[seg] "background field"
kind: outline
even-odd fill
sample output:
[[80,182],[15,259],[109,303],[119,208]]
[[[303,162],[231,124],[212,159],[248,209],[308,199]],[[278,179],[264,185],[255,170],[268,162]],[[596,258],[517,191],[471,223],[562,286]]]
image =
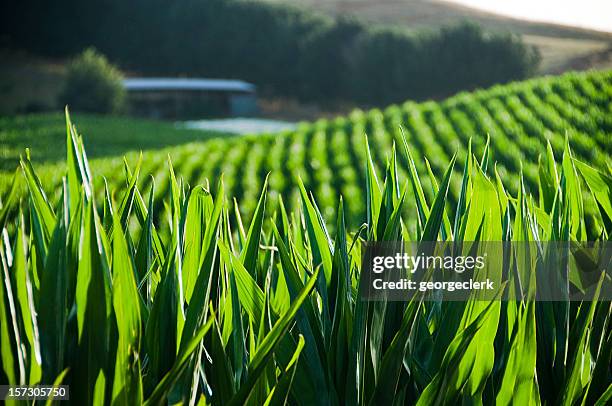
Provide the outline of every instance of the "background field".
[[[295,181],[299,175],[316,197],[326,218],[333,218],[340,193],[345,199],[349,224],[356,227],[364,217],[363,189],[366,157],[364,135],[368,135],[375,165],[382,171],[395,143],[401,143],[401,128],[405,131],[428,197],[434,196],[432,185],[427,175],[429,166],[433,175],[440,177],[455,152],[458,160],[450,187],[449,202],[456,203],[459,191],[462,168],[465,163],[470,137],[475,155],[481,157],[490,134],[490,153],[497,170],[511,195],[516,195],[519,187],[519,172],[523,172],[527,189],[537,196],[538,157],[546,152],[546,142],[550,142],[557,159],[561,158],[566,136],[577,158],[601,169],[609,165],[612,152],[612,71],[597,73],[570,74],[515,83],[473,93],[463,93],[442,102],[408,103],[367,111],[354,110],[349,116],[299,125],[298,130],[277,134],[225,138],[221,137],[145,153],[143,172],[155,174],[156,195],[164,195],[170,186],[167,169],[167,156],[171,157],[177,173],[192,185],[217,180],[223,173],[228,193],[239,201],[242,214],[247,220],[253,212],[266,174],[270,171],[270,193],[272,198],[281,193],[290,209],[295,209],[299,199]],[[74,120],[85,139],[85,145],[99,156],[130,149],[150,135],[152,139],[169,130],[157,146],[194,141],[196,133],[172,129],[170,125],[154,130],[152,123],[76,116]],[[12,119],[5,124],[4,139],[11,139],[11,147],[1,163],[3,168],[14,166],[18,151],[28,146],[33,147],[33,156],[39,160],[54,159],[61,155],[63,130],[61,115],[41,116],[34,115]],[[105,176],[112,187],[125,188],[122,157],[109,157],[93,160],[94,172]],[[38,167],[45,189],[58,193],[62,164]],[[6,189],[10,181],[9,172],[0,177],[0,190]],[[107,149],[92,146],[107,139],[115,141]],[[586,195],[588,222],[595,210]],[[151,187],[151,178],[141,178],[144,191]],[[406,160],[400,160],[400,171],[404,176],[408,168]],[[139,154],[133,152],[126,156],[133,165]],[[32,144],[34,139],[39,146],[54,145],[42,151]],[[269,210],[273,210],[278,199],[270,198]],[[21,132],[28,135],[22,141],[13,136]],[[413,201],[405,206],[408,214],[414,208]],[[94,123],[100,123],[98,130],[88,127]],[[591,224],[593,232],[600,226]]]
[[[150,151],[169,146],[204,140],[214,137],[224,137],[229,135],[223,133],[188,129],[167,122],[119,117],[112,117],[97,115],[77,114],[73,117],[79,124],[79,129],[85,134],[88,141],[88,153],[90,158],[121,156],[129,151],[138,150]],[[13,170],[19,165],[19,156],[23,154],[26,148],[30,149],[32,162],[49,163],[63,160],[65,156],[65,140],[66,132],[65,117],[63,113],[34,114],[11,117],[0,117],[0,171]]]

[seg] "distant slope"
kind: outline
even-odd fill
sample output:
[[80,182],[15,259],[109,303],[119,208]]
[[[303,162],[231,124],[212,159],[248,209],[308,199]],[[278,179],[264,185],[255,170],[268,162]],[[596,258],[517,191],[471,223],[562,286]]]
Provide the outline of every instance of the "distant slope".
[[[456,172],[451,182],[450,199],[454,202],[458,196],[462,167],[466,161],[469,139],[478,158],[482,155],[489,133],[491,140],[491,159],[509,192],[516,196],[520,180],[518,174],[522,170],[527,188],[537,195],[538,156],[546,151],[547,140],[551,143],[556,158],[560,160],[567,135],[575,157],[603,170],[612,160],[612,71],[598,73],[568,74],[558,77],[547,77],[509,84],[471,93],[463,93],[439,103],[431,102],[417,104],[412,102],[369,111],[355,111],[348,116],[301,125],[297,130],[263,136],[220,138],[147,152],[144,156],[142,174],[154,174],[156,194],[162,194],[168,187],[167,155],[171,156],[176,172],[192,185],[207,181],[218,182],[222,173],[228,195],[237,197],[247,219],[252,213],[265,176],[270,171],[271,197],[282,195],[287,205],[291,207],[297,204],[296,176],[300,176],[315,195],[325,216],[333,216],[339,194],[344,196],[350,221],[356,223],[363,220],[365,143],[364,134],[368,135],[375,165],[382,170],[391,153],[393,143],[401,145],[400,125],[404,129],[427,195],[432,197],[432,186],[427,175],[426,158],[435,176],[440,178],[452,155],[457,154]],[[125,187],[122,157],[93,160],[94,173],[106,176],[111,187]],[[57,165],[37,167],[42,183],[50,189],[60,181],[61,167]],[[90,155],[96,155],[95,145],[85,120],[76,117],[74,121],[83,134]],[[16,121],[12,131],[17,134],[26,130],[37,117],[33,116]],[[9,176],[0,176],[0,193],[8,188]],[[145,190],[152,185],[150,176],[142,176],[141,181]],[[54,133],[40,127],[38,137],[44,139]],[[406,175],[407,161],[400,155],[400,170]],[[126,159],[134,165],[138,155],[132,152]],[[593,213],[595,206],[587,206],[587,212]],[[271,198],[271,207],[278,203],[276,198]],[[489,173],[492,177],[494,166],[489,165]]]
[[[526,43],[537,46],[543,57],[541,73],[562,72],[566,70],[576,68],[575,60],[605,51],[612,46],[612,34],[590,30],[554,24],[527,21],[499,15],[448,2],[435,0],[302,0],[298,3],[305,8],[333,15],[355,16],[366,21],[378,23],[401,25],[411,29],[435,29],[445,25],[457,23],[464,20],[474,21],[483,26],[486,30],[510,32],[523,36]],[[603,60],[599,59],[592,60],[588,67],[597,68],[612,68],[612,58]],[[259,0],[273,2],[288,2],[285,0]]]

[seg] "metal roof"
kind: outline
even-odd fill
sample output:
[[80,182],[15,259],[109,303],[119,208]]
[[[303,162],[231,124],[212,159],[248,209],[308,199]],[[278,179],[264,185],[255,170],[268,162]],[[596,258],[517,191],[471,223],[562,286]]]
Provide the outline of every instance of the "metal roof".
[[230,91],[251,92],[255,91],[255,85],[250,83],[238,80],[220,79],[188,78],[129,78],[123,80],[124,87],[128,90],[196,90],[223,91]]

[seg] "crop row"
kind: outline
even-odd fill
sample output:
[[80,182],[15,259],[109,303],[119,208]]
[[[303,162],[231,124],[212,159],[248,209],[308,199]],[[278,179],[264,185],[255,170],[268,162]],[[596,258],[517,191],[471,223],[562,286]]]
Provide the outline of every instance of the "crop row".
[[[408,103],[367,111],[357,110],[345,117],[319,120],[313,123],[299,125],[296,130],[275,134],[211,140],[149,153],[144,160],[143,171],[155,175],[141,180],[143,190],[149,190],[155,184],[155,196],[166,195],[171,183],[166,169],[169,156],[178,176],[191,185],[207,181],[214,182],[223,174],[228,194],[237,197],[242,214],[247,220],[253,212],[265,177],[269,172],[269,193],[273,196],[282,195],[287,208],[291,210],[300,202],[295,180],[300,177],[316,197],[324,217],[333,219],[339,195],[345,196],[348,220],[353,224],[363,221],[362,193],[367,159],[364,136],[368,137],[374,167],[382,174],[392,155],[393,145],[402,145],[402,136],[406,138],[422,181],[426,198],[431,199],[435,192],[427,172],[436,177],[441,177],[452,156],[458,155],[449,191],[449,202],[456,203],[460,189],[460,175],[467,160],[468,143],[472,144],[472,152],[480,161],[488,143],[489,172],[497,171],[509,192],[516,197],[520,183],[519,173],[523,174],[526,188],[537,196],[538,160],[550,143],[556,157],[560,158],[567,139],[576,157],[604,169],[610,161],[612,138],[612,71],[541,78],[455,96],[442,102]],[[118,158],[94,161],[97,171],[104,173],[109,186],[124,189],[122,162]],[[50,174],[42,173],[50,188],[59,184],[56,170],[49,169]],[[405,180],[409,165],[404,156],[398,156],[398,170]],[[587,215],[596,209],[590,197],[585,196]],[[277,199],[271,199],[270,211],[276,207]],[[404,210],[413,211],[415,205],[407,204]],[[167,208],[157,207],[157,214]]]

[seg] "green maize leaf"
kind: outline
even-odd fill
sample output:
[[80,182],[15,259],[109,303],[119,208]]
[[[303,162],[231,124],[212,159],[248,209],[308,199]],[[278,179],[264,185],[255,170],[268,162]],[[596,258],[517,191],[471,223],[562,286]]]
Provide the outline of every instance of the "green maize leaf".
[[[371,372],[376,376],[377,371],[379,371],[379,366],[382,361],[383,355],[383,342],[387,312],[387,301],[378,301],[371,304],[370,319],[370,329],[368,339],[369,361],[371,364],[372,370]],[[374,388],[366,387],[364,395],[366,399],[370,397]]]
[[496,165],[494,169],[497,191],[497,193],[500,206],[500,212],[505,213],[504,218],[511,216],[508,210],[509,198],[498,171],[497,167]]
[[[366,362],[368,362],[367,343],[366,335],[370,303],[361,299],[361,296],[357,293],[354,311],[354,318],[352,328],[350,335],[350,343],[349,352],[351,356],[348,363],[348,374],[345,393],[345,398],[349,404],[365,403],[366,379]],[[361,283],[366,281],[360,278],[357,292],[359,292]]]
[[348,355],[347,350],[349,323],[349,318],[351,315],[350,303],[352,298],[350,274],[350,260],[348,255],[346,238],[347,234],[344,218],[344,209],[342,197],[340,200],[338,210],[338,220],[333,263],[333,271],[332,273],[335,277],[332,281],[330,292],[330,301],[333,305],[333,310],[332,329],[327,346],[329,348],[328,355],[328,364],[335,373],[333,377],[337,387],[343,388],[347,378],[345,372],[348,365]]
[[[448,215],[445,210],[443,216],[443,221],[441,230],[441,239],[444,241],[453,239],[453,235],[451,230],[450,221]],[[431,168],[428,160],[425,158],[425,162],[429,177],[432,184],[432,189],[434,196],[438,193],[439,189],[438,184]]]
[[487,134],[487,139],[483,153],[480,164],[480,168],[482,169],[483,173],[487,172],[488,165],[490,158],[490,152],[489,154],[490,146],[490,134]]
[[594,406],[604,406],[608,404],[612,398],[612,384],[610,384],[605,392],[594,404]]
[[381,206],[379,210],[378,219],[375,229],[371,230],[375,233],[375,239],[380,240],[389,221],[391,214],[393,211],[397,198],[395,195],[396,190],[395,187],[396,183],[393,174],[396,168],[392,167],[394,160],[392,164],[388,163],[387,164],[382,192],[382,199]]
[[327,286],[331,283],[331,271],[333,248],[322,218],[315,207],[310,197],[309,197],[301,180],[298,180],[299,191],[300,190],[308,234],[310,241],[310,247],[312,251],[314,266],[322,265]]
[[535,405],[540,404],[539,398],[534,398],[537,392],[535,390],[535,380],[537,345],[536,344],[535,303],[533,299],[529,299],[525,306],[521,308],[520,314],[512,332],[511,343],[508,358],[501,383],[501,387],[498,392],[496,398],[496,404],[501,405],[519,404],[524,405]]
[[281,314],[288,310],[290,303],[290,296],[285,277],[280,266],[276,263],[270,271],[270,278],[272,279],[271,284],[276,284],[275,289],[271,291],[272,296],[270,299],[270,304],[271,304],[273,313],[277,314]]
[[201,256],[198,276],[195,283],[192,297],[186,313],[185,325],[181,339],[181,347],[183,347],[198,327],[204,320],[206,312],[205,304],[210,296],[211,282],[213,275],[213,265],[215,261],[217,244],[215,244],[214,239],[216,237],[220,219],[223,196],[223,184],[221,181],[213,210],[207,224],[206,229],[202,243]]
[[212,362],[212,367],[213,371],[210,375],[211,383],[215,389],[212,400],[218,404],[227,404],[236,392],[236,389],[234,385],[233,374],[228,355],[223,347],[222,340],[218,327],[215,323],[212,328],[212,344],[209,351]]
[[101,374],[108,366],[110,324],[112,306],[110,273],[107,261],[107,256],[104,245],[101,226],[92,201],[86,205],[82,227],[75,298],[77,310],[79,362],[73,371],[72,378],[72,384],[75,388],[71,394],[76,401],[89,403],[93,401],[97,393],[96,386],[99,382]]
[[317,285],[317,290],[321,296],[323,309],[322,313],[323,329],[322,333],[325,338],[331,332],[331,321],[330,304],[328,296],[328,292],[332,277],[332,267],[333,247],[322,216],[312,196],[309,197],[300,178],[298,184],[301,196],[307,232],[310,244],[309,247],[312,253],[313,266],[316,267],[322,266],[323,270]]
[[177,337],[180,338],[184,324],[185,317],[184,310],[185,296],[183,282],[183,250],[184,236],[181,231],[184,229],[181,219],[185,219],[185,216],[182,212],[184,196],[182,192],[182,188],[177,181],[169,154],[168,156],[168,165],[170,174],[171,198],[171,231],[172,241],[177,243],[172,247],[176,250],[174,261],[174,270],[177,279],[176,284],[178,293],[177,298],[178,302],[177,307],[176,325]]
[[171,204],[172,230],[173,234],[178,235],[178,227],[179,219],[181,212],[182,201],[181,194],[181,189],[178,183],[170,155],[168,155],[167,159],[168,169],[170,176],[170,192]]
[[304,234],[304,228],[305,228],[303,220],[302,211],[298,209],[297,213],[292,212],[290,216],[291,218],[290,225],[291,223],[291,232],[287,234],[286,238],[287,242],[286,245],[289,246],[290,245],[289,240],[291,240],[295,249],[297,253],[304,257],[308,255],[307,249],[306,238]]
[[278,320],[273,327],[260,344],[249,365],[248,371],[248,378],[237,393],[227,405],[242,405],[248,399],[257,380],[264,370],[273,353],[282,337],[287,331],[291,323],[304,302],[308,300],[308,296],[313,289],[315,285],[320,269],[319,267],[313,274],[296,297],[287,313],[283,314]]
[[384,354],[378,374],[377,384],[373,395],[369,403],[375,405],[384,404],[392,404],[399,384],[399,380],[405,352],[407,348],[408,338],[416,320],[416,315],[420,307],[420,302],[416,300],[412,300],[405,309],[401,324],[393,340]]
[[[477,296],[483,292],[472,292],[473,298],[467,302],[461,319],[460,330],[465,329],[481,316],[485,312],[489,313],[487,319],[478,330],[474,332],[474,343],[466,348],[466,356],[457,361],[456,367],[459,371],[458,379],[466,385],[461,394],[465,397],[473,397],[477,401],[481,398],[485,383],[492,370],[495,358],[493,343],[498,327],[500,303],[494,301],[489,304],[485,301],[479,301]],[[468,214],[464,233],[466,241],[500,241],[502,235],[500,207],[497,203],[497,191],[495,185],[486,178],[479,165],[475,164],[473,168],[473,194]],[[487,258],[486,266],[474,276],[479,280],[490,278],[496,286],[500,286],[501,278],[502,258]],[[486,245],[477,243],[469,247],[473,255],[483,255]]]
[[265,303],[264,293],[249,273],[242,264],[239,259],[234,256],[223,242],[219,240],[218,245],[221,254],[227,264],[231,267],[235,278],[239,301],[253,322],[257,322],[261,319]]
[[572,404],[580,398],[584,391],[591,374],[590,366],[591,358],[589,346],[589,338],[591,333],[593,320],[596,308],[598,298],[605,275],[606,274],[602,274],[595,293],[593,301],[589,303],[585,302],[581,303],[575,323],[570,334],[575,344],[573,352],[569,354],[567,365],[567,379],[563,388],[562,395],[560,399],[561,404],[567,405]]
[[200,265],[201,259],[202,261],[200,246],[203,240],[207,225],[207,214],[211,209],[213,205],[213,200],[209,192],[199,185],[191,191],[187,205],[184,234],[184,256],[182,272],[182,282],[185,293],[185,300],[189,303],[192,296]]
[[402,130],[402,138],[404,149],[409,165],[409,177],[413,190],[416,201],[417,211],[420,224],[424,226],[429,216],[429,209],[415,164],[409,148],[403,129]]
[[103,370],[99,370],[98,375],[95,382],[93,393],[93,397],[92,404],[95,405],[103,405],[105,401],[105,393],[106,379]]
[[[433,336],[428,329],[432,326],[439,323],[433,321],[440,316],[435,314],[438,311],[444,311],[442,306],[437,310],[435,305],[428,309],[428,302],[420,304],[421,308],[417,312],[414,318],[414,325],[411,327],[406,348],[402,358],[404,369],[399,371],[400,376],[396,391],[402,391],[409,384],[417,385],[420,388],[425,388],[433,378],[432,371],[437,370],[448,344],[444,348],[441,352],[440,359],[436,361],[435,369],[433,365],[434,347],[436,343]],[[454,338],[455,331],[451,331],[448,343]],[[416,402],[416,396],[411,395],[412,404]],[[409,371],[412,376],[408,377],[405,375]],[[428,324],[428,318],[430,321],[430,326]],[[438,337],[442,332],[440,330]]]
[[[597,356],[595,364],[592,373],[592,378],[587,387],[586,394],[583,398],[582,405],[592,404],[596,404],[598,397],[604,397],[610,385],[607,378],[607,373],[609,366],[612,362],[612,330],[608,328],[608,332],[606,337],[604,331],[601,332],[602,336],[602,344]],[[602,324],[606,325],[609,323],[609,319],[612,309],[612,303],[607,306],[601,306],[600,310],[604,311],[607,313],[605,322]]]
[[470,388],[464,388],[470,378],[474,367],[478,365],[476,358],[480,343],[476,334],[485,326],[488,319],[494,316],[497,309],[493,300],[468,326],[457,334],[446,351],[441,365],[437,373],[431,382],[424,390],[418,400],[417,405],[450,404],[457,403],[463,391]]
[[84,148],[75,128],[70,119],[68,108],[65,108],[66,128],[66,139],[67,153],[66,158],[68,187],[70,206],[71,209],[77,207],[82,191],[88,201],[92,196],[92,185],[86,158],[84,154]]
[[454,155],[449,165],[448,166],[438,192],[434,200],[429,217],[428,217],[421,237],[421,241],[437,241],[445,210],[445,204],[450,183],[450,179],[456,158]]
[[161,272],[161,280],[155,292],[152,307],[147,321],[145,337],[145,346],[150,366],[145,392],[148,393],[157,380],[169,371],[175,362],[178,348],[177,341],[178,329],[177,320],[180,316],[178,308],[180,304],[179,302],[177,274],[175,270],[176,264],[176,245],[178,241],[174,240]]
[[382,236],[381,241],[397,241],[401,239],[401,217],[403,206],[405,200],[406,194],[406,189],[405,188],[396,206],[391,213],[391,215],[387,223],[386,223],[384,232]]
[[137,164],[133,175],[128,178],[128,186],[126,191],[124,194],[119,206],[118,211],[121,220],[121,224],[124,231],[127,230],[129,220],[134,204],[137,187],[136,185],[138,180],[139,175],[142,162],[142,153],[141,153],[137,162]]
[[[152,207],[154,192],[154,180],[152,177],[152,188],[150,192],[149,206],[146,205],[137,187],[134,190],[135,194],[134,195],[135,209],[134,211],[139,222],[142,227],[148,227],[147,218],[153,219],[153,212]],[[150,231],[151,233],[151,244],[160,263],[165,263],[165,253],[163,245],[155,227],[152,227]],[[133,176],[126,159],[124,159],[124,167],[127,179],[131,179]],[[138,266],[137,269],[141,269]]]
[[39,180],[32,167],[30,160],[26,158],[21,160],[21,165],[29,191],[30,199],[33,209],[29,213],[40,226],[42,240],[40,241],[45,250],[40,252],[42,254],[46,251],[46,247],[55,226],[56,219],[52,208]]
[[281,374],[276,385],[271,390],[263,406],[281,406],[286,404],[297,368],[300,355],[304,346],[304,337],[300,334],[297,347],[289,363],[286,368]]
[[[306,368],[308,374],[318,392],[326,395],[327,391],[327,377],[324,375],[327,370],[324,365],[324,359],[322,359],[320,354],[324,353],[324,340],[323,331],[312,302],[308,299],[297,313],[296,319],[298,330],[305,338],[306,342],[305,346],[304,363],[299,366],[298,369]],[[272,223],[273,231],[276,237],[282,268],[289,292],[291,298],[295,301],[300,293],[304,289],[304,285],[294,264],[291,259],[291,255],[288,249],[280,237],[278,231]],[[321,267],[318,267],[313,275],[320,273]]]
[[571,150],[568,141],[563,155],[562,164],[562,189],[563,195],[569,208],[571,235],[575,237],[577,241],[582,241],[586,240],[586,226],[584,222],[584,210],[581,187],[575,167],[573,163]]
[[[60,218],[53,233],[49,246],[47,259],[44,265],[45,271],[40,282],[39,301],[39,324],[42,355],[43,377],[43,382],[49,382],[61,373],[64,369],[64,354],[69,302],[68,295],[69,283],[68,264],[68,237],[67,232],[68,223],[66,207],[68,203],[66,198]],[[78,259],[78,250],[75,255]],[[75,216],[79,212],[75,210]]]
[[606,175],[600,172],[586,164],[576,160],[572,161],[582,175],[586,182],[588,187],[598,203],[601,213],[608,235],[612,235],[612,177]]
[[559,188],[559,177],[556,168],[552,147],[549,139],[547,142],[547,149],[545,159],[541,155],[538,160],[539,184],[540,199],[541,205],[548,214],[552,209],[553,204]]
[[[217,284],[214,266],[217,261],[217,245],[214,241],[218,234],[221,219],[224,196],[224,186],[222,178],[218,185],[217,196],[213,208],[209,215],[207,222],[206,230],[203,237],[200,258],[199,272],[195,283],[192,297],[186,312],[184,327],[180,339],[179,353],[184,352],[199,328],[203,324],[207,316],[207,308],[205,305],[211,296],[211,291],[213,291],[213,284]],[[200,373],[199,366],[202,352],[198,351],[189,365],[185,365],[185,382],[189,382],[189,386],[191,389],[190,399],[194,400],[195,392],[197,389],[197,385],[192,383],[197,382]]]
[[[442,303],[440,311],[441,312],[439,325],[444,327],[438,329],[433,337],[427,337],[421,338],[420,343],[429,338],[434,342],[431,350],[431,357],[428,362],[421,365],[416,365],[423,370],[420,374],[422,383],[426,386],[431,380],[434,373],[438,371],[446,350],[457,334],[466,305],[465,303],[451,302],[453,303]],[[412,361],[416,363],[415,357],[412,357]]]
[[280,213],[280,220],[282,221],[277,222],[277,227],[281,235],[285,238],[284,242],[288,245],[288,237],[291,232],[291,227],[288,214],[281,194],[279,194],[278,201],[278,210]]
[[463,236],[459,236],[461,221],[466,212],[467,206],[467,201],[468,197],[471,193],[470,174],[472,166],[472,139],[471,136],[468,143],[468,147],[466,161],[464,165],[462,177],[461,187],[457,204],[453,226],[453,235],[456,240],[463,240]]
[[367,136],[366,135],[365,140],[367,158],[366,159],[366,206],[367,222],[370,226],[370,230],[376,230],[377,226],[380,208],[381,207],[382,197],[378,179],[370,151],[370,149]]
[[[66,368],[60,373],[56,377],[53,382],[53,386],[59,386],[63,384],[65,378],[69,371],[69,368]],[[52,405],[54,401],[54,394],[52,393],[46,401],[44,406],[52,406]]]
[[26,381],[25,360],[25,356],[22,351],[22,342],[17,322],[16,308],[9,275],[8,270],[7,256],[5,250],[4,241],[0,240],[0,263],[2,274],[2,283],[0,283],[0,356],[2,360],[2,368],[10,386],[22,384]]
[[502,224],[502,241],[511,241],[511,211],[509,207],[509,199],[508,195],[497,170],[497,166],[495,164],[494,171],[496,180],[497,194],[500,207],[500,211],[503,215]]
[[472,168],[472,195],[468,212],[462,227],[462,241],[501,241],[502,233],[502,217],[501,208],[498,202],[497,188],[486,176],[477,164],[474,164]]
[[[271,361],[265,365],[265,367],[256,382],[245,404],[257,406],[264,403],[274,380],[275,372],[276,368]],[[265,299],[264,311],[258,325],[258,328],[254,330],[257,334],[254,350],[251,353],[250,361],[253,360],[259,346],[263,341],[271,329],[271,325],[267,322],[273,318],[269,314],[269,303],[267,293]],[[280,341],[275,348],[280,349],[281,344]]]
[[7,196],[0,196],[0,230],[4,229],[9,218],[17,202],[19,183],[20,185],[20,178],[18,177],[19,169],[16,169],[15,173],[13,176],[10,189],[6,195]]
[[256,276],[257,255],[259,250],[259,246],[261,235],[265,209],[269,175],[267,175],[264,183],[260,197],[258,202],[249,228],[244,247],[241,252],[240,259],[246,270],[254,277]]
[[[65,176],[62,180],[62,194],[61,198],[62,204],[62,210],[59,222],[63,220],[66,233],[66,244],[65,260],[67,275],[67,303],[71,304],[75,301],[78,266],[80,256],[82,227],[84,221],[85,209],[85,200],[82,194],[77,207],[70,209],[69,206],[68,186]],[[33,247],[38,247],[34,243]]]
[[246,239],[246,233],[244,227],[244,223],[243,223],[238,202],[236,198],[233,199],[234,207],[234,213],[236,220],[238,232],[239,242],[240,246],[243,247],[245,243]]
[[185,340],[184,347],[181,348],[174,364],[170,370],[164,375],[155,388],[150,396],[143,404],[145,406],[150,406],[158,404],[165,398],[172,386],[179,378],[186,368],[192,355],[200,345],[201,341],[208,332],[214,323],[215,317],[214,313],[210,313],[207,321],[197,328],[192,336]]
[[[318,392],[315,387],[309,374],[308,369],[304,367],[302,363],[298,363],[292,383],[290,397],[296,404],[305,405],[316,404],[320,399]],[[277,361],[277,366],[279,371],[285,370],[288,366],[294,354],[298,344],[297,340],[290,334],[286,334],[280,341],[276,350],[274,356]],[[306,346],[306,337],[305,344]]]
[[229,311],[225,314],[232,314],[229,320],[224,319],[224,325],[228,326],[227,330],[229,335],[228,339],[224,337],[224,342],[231,341],[231,353],[233,362],[234,380],[237,388],[241,382],[243,374],[247,361],[243,323],[241,311],[241,303],[239,299],[235,276],[233,273],[229,273],[229,279],[230,293],[229,297],[231,301],[231,306],[227,306]]
[[24,227],[24,221],[23,216],[20,212],[20,221],[18,227],[18,232],[13,257],[13,263],[11,268],[11,272],[16,292],[16,298],[19,305],[19,312],[21,316],[21,322],[28,344],[28,350],[29,354],[27,362],[28,372],[28,382],[33,384],[39,382],[42,374],[41,363],[40,341],[38,328],[37,315],[34,302],[32,285],[27,267],[27,244]]
[[149,209],[146,216],[146,220],[143,221],[143,230],[141,233],[134,261],[136,269],[138,273],[139,284],[146,283],[146,296],[149,300],[149,306],[152,293],[150,272],[153,271],[153,267],[160,264],[165,255],[159,256],[159,251],[155,250],[154,237],[156,234],[153,222],[153,200],[155,185],[152,183],[149,199]]
[[114,215],[114,229],[112,242],[113,252],[112,272],[113,276],[113,306],[118,332],[118,342],[114,378],[112,386],[112,405],[132,405],[142,403],[143,396],[142,391],[142,383],[140,359],[140,337],[141,331],[140,296],[136,283],[135,273],[121,225],[121,217]]
[[113,208],[111,195],[106,178],[103,176],[104,188],[103,204],[101,221],[103,228],[108,235],[112,235],[113,215]]

